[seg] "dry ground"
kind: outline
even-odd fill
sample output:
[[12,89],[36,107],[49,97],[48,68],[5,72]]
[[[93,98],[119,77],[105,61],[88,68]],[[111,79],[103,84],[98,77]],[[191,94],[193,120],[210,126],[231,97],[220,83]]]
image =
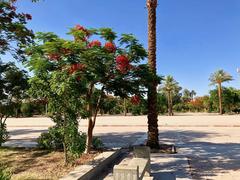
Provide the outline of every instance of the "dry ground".
[[76,165],[85,164],[96,156],[96,152],[95,154],[83,155],[72,164],[65,166],[64,163],[64,157],[63,152],[52,152],[44,150],[31,149],[17,148],[0,148],[0,161],[2,165],[7,166],[9,171],[13,174],[12,177],[13,180],[28,179],[50,179],[55,180],[71,171]]

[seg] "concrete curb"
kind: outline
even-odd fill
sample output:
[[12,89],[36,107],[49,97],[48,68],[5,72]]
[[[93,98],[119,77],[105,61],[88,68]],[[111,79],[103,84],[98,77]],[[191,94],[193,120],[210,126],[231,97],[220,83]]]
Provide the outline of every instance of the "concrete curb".
[[112,164],[120,155],[122,152],[122,150],[120,149],[115,151],[110,151],[104,152],[99,155],[96,157],[95,157],[93,161],[86,165],[77,166],[74,170],[67,175],[59,179],[62,180],[92,180],[96,179],[96,177],[101,175],[102,171]]

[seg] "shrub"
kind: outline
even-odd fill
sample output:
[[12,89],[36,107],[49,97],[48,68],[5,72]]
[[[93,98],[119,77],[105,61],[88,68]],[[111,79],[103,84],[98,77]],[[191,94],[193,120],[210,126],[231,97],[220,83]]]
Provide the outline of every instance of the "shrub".
[[104,146],[104,145],[100,138],[98,137],[94,137],[93,140],[92,145],[94,147],[92,148],[97,150],[103,148]]
[[23,115],[23,116],[27,117],[31,117],[33,114],[33,109],[31,104],[29,103],[22,103],[21,107],[21,111]]
[[37,141],[38,143],[39,148],[43,149],[54,150],[63,149],[63,145],[62,140],[63,142],[63,137],[61,131],[61,129],[54,126],[55,127],[50,127],[48,132],[46,133],[42,133],[40,137],[39,137]]
[[133,105],[135,106],[132,106],[131,111],[132,115],[137,116],[137,115],[141,115],[141,107],[137,105],[138,106]]
[[1,164],[0,165],[0,179],[3,180],[10,180],[11,178],[11,174],[9,170],[7,170],[6,166],[5,166]]
[[[42,133],[40,137],[39,137],[37,141],[38,143],[38,147],[42,149],[53,150],[62,150],[63,148],[63,146],[64,138],[62,129],[56,126],[49,128],[49,131],[46,133]],[[86,144],[86,134],[84,133],[79,133],[74,135],[74,133],[73,132],[71,139],[71,140],[68,145],[69,151],[71,154],[76,155],[82,154],[84,152]]]
[[[51,150],[62,150],[63,148],[63,137],[62,132],[60,128],[56,126],[52,127],[50,127],[48,132],[46,133],[42,133],[40,137],[39,137],[37,141],[38,143],[38,147],[42,149]],[[73,139],[69,144],[69,151],[74,155],[78,155],[85,151],[86,143],[86,134],[84,133],[79,133],[74,137],[71,138]],[[93,149],[97,149],[96,150],[103,148],[104,145],[103,144],[99,137],[94,137],[93,140],[92,145]]]

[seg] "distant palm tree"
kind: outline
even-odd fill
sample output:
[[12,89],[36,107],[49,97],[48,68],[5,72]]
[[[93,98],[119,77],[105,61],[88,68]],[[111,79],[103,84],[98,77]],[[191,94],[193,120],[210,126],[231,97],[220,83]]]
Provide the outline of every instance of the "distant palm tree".
[[189,89],[184,89],[182,93],[182,100],[185,102],[187,102],[191,101],[192,97],[191,99],[191,91],[187,90]]
[[191,90],[190,95],[192,101],[194,98],[195,95],[196,97],[196,92],[193,90]]
[[216,85],[218,86],[218,90],[219,104],[219,114],[223,114],[222,105],[222,84],[223,82],[227,82],[233,80],[232,76],[223,70],[221,69],[222,70],[218,70],[212,74],[211,74],[209,79],[211,83],[210,85]]
[[[148,136],[147,145],[151,148],[159,148],[158,131],[158,125],[157,98],[157,83],[154,79],[149,86],[148,89]],[[148,16],[148,61],[149,69],[154,76],[156,75],[156,16],[157,0],[147,0]]]
[[166,76],[166,77],[163,84],[162,90],[166,93],[168,102],[168,114],[169,116],[173,116],[173,96],[177,91],[178,93],[181,88],[178,84],[178,82],[171,76]]

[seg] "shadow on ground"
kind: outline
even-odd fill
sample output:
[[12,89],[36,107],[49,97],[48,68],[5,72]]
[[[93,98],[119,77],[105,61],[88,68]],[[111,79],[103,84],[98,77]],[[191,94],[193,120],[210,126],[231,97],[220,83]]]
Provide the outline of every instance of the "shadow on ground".
[[106,147],[112,149],[110,148],[114,148],[129,147],[130,146],[138,140],[138,139],[143,137],[147,133],[141,132],[137,132],[135,133],[105,133],[97,134],[101,139]]
[[14,130],[9,130],[10,136],[25,135],[35,133],[39,133],[40,134],[41,133],[48,132],[48,130],[39,129],[41,130],[37,129],[18,129]]
[[[162,179],[158,177],[160,177],[165,173],[170,174],[168,173],[174,172],[177,176],[177,178],[186,178],[187,173],[194,179],[212,179],[221,173],[228,173],[231,171],[240,171],[240,143],[214,143],[207,139],[211,137],[211,139],[214,137],[220,138],[223,134],[214,133],[189,130],[189,131],[172,130],[174,131],[161,131],[159,135],[160,143],[168,143],[177,144],[179,153],[175,155],[166,155],[157,153],[152,155],[152,160],[151,167],[153,176],[157,179]],[[100,136],[105,144],[110,145],[113,147],[125,145],[131,145],[138,138],[144,135],[146,133],[107,133]],[[159,162],[156,160],[166,158],[170,161],[163,162]],[[185,159],[188,163],[184,165],[183,159]]]
[[[165,131],[159,134],[159,139],[163,142],[170,142],[175,144],[179,144],[179,155],[182,154],[188,158],[188,162],[190,165],[190,169],[191,176],[195,179],[206,179],[206,177],[209,179],[214,179],[214,175],[215,176],[220,173],[228,173],[231,171],[240,171],[240,143],[218,143],[210,142],[212,141],[207,139],[216,137],[219,138],[225,136],[226,139],[226,135],[221,134],[217,133],[210,133],[198,131],[194,131],[188,130],[190,131]],[[161,168],[161,165],[158,166]]]

